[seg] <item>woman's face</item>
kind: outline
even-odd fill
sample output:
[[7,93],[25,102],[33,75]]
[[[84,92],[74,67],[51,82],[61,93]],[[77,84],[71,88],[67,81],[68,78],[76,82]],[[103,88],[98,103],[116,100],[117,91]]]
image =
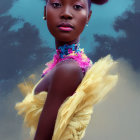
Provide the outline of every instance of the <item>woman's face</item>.
[[45,13],[48,28],[50,32],[55,38],[56,40],[65,42],[69,42],[77,39],[80,35],[84,28],[86,24],[89,20],[91,15],[91,11],[89,11],[88,6],[88,0],[48,0],[46,8],[44,13]]

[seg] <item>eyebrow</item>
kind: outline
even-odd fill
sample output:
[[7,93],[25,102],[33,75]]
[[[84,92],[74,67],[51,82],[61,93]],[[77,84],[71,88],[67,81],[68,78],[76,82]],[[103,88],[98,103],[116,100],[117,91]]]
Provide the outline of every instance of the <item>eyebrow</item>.
[[[74,2],[84,2],[82,3],[86,4],[85,0],[69,0],[73,3]],[[66,0],[59,0],[60,2],[64,2]],[[49,1],[51,0],[47,0]]]
[[86,2],[84,0],[72,0],[75,1],[79,1]]
[[[70,0],[73,1],[80,1],[85,2],[85,0]],[[59,0],[62,1],[66,1],[64,0]]]

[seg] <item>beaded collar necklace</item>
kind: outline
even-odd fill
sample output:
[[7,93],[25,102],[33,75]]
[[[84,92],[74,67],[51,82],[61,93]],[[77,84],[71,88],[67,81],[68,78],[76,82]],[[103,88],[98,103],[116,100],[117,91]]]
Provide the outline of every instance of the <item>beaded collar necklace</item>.
[[74,44],[70,45],[66,44],[62,46],[59,46],[57,50],[56,48],[57,53],[60,57],[60,59],[64,58],[70,54],[74,52],[75,54],[80,53],[81,53],[80,48],[80,43],[76,44]]
[[59,46],[57,50],[56,48],[56,54],[54,55],[52,60],[45,64],[47,67],[44,69],[42,74],[41,77],[44,77],[58,62],[63,61],[67,59],[73,59],[77,61],[82,69],[82,70],[85,74],[85,70],[86,72],[88,68],[91,67],[92,63],[92,61],[88,58],[84,52],[84,48],[80,48],[80,43],[76,43],[78,44],[74,44],[70,45],[66,44],[62,46]]

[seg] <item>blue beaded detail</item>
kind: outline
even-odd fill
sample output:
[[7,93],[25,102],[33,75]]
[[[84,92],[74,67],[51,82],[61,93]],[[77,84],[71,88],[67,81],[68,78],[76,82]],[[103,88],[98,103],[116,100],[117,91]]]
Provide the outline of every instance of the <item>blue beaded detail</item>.
[[73,53],[81,53],[80,47],[80,43],[76,44],[70,44],[72,45],[64,44],[63,46],[59,46],[57,50],[57,52],[60,57],[60,58],[64,58],[65,55],[69,55],[70,54],[68,50],[71,49],[73,51],[75,52]]

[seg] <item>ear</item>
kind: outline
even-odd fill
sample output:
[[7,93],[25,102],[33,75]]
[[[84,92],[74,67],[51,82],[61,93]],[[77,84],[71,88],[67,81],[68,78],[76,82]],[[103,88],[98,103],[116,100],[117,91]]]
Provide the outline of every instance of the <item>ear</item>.
[[90,10],[88,14],[88,18],[87,21],[88,23],[90,19],[92,14],[92,10]]
[[44,7],[44,20],[46,20],[46,4]]

